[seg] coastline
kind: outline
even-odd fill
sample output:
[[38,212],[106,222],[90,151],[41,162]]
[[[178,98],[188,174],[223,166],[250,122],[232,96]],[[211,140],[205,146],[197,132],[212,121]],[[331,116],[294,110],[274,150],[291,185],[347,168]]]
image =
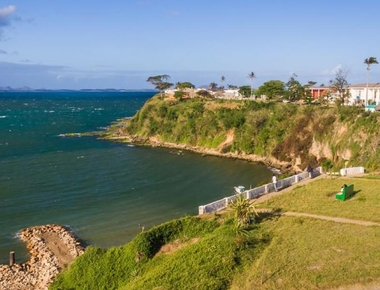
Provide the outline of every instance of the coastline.
[[28,290],[32,289],[41,290],[47,290],[49,286],[60,272],[68,266],[85,251],[85,247],[82,242],[78,239],[70,229],[56,224],[51,224],[47,225],[31,227],[20,230],[20,239],[25,242],[30,256],[28,261],[20,264],[6,265],[0,265],[0,289],[9,289]]
[[266,166],[273,171],[284,173],[291,173],[302,172],[303,170],[286,162],[280,161],[273,157],[265,157],[253,154],[245,154],[229,152],[223,152],[225,148],[230,146],[230,144],[225,144],[219,148],[213,149],[196,146],[192,146],[187,144],[180,144],[169,142],[165,142],[161,141],[156,137],[148,137],[144,138],[142,137],[129,135],[119,136],[114,136],[114,133],[113,136],[101,136],[100,139],[111,141],[111,142],[128,143],[139,146],[158,147],[173,149],[184,150],[189,151],[200,154],[203,156],[215,156],[224,158],[237,159],[252,162],[258,163]]

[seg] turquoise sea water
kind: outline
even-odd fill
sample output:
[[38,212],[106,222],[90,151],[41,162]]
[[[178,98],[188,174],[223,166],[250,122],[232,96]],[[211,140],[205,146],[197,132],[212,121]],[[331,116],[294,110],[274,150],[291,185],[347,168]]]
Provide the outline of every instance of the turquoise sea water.
[[148,228],[168,220],[190,214],[197,214],[198,206],[233,194],[233,185],[254,186],[261,182],[270,180],[271,172],[264,166],[237,160],[207,157],[192,153],[160,148],[133,147],[128,145],[98,140],[93,137],[68,138],[58,136],[63,133],[100,130],[119,118],[133,115],[153,93],[145,92],[106,93],[94,92],[37,92],[19,93],[0,93],[0,263],[8,263],[9,251],[16,251],[17,263],[27,259],[27,253],[24,246],[17,237],[17,232],[24,227],[54,223],[71,227],[79,237],[91,244],[106,247],[121,245],[132,239],[143,227]]

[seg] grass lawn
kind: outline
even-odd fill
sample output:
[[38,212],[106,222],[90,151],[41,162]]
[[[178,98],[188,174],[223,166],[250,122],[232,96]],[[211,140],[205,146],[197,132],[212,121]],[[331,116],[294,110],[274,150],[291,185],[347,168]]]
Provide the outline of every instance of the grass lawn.
[[359,283],[364,284],[379,280],[380,274],[380,227],[369,227],[325,221],[302,217],[280,217],[273,220],[264,221],[261,225],[269,231],[274,233],[274,237],[271,243],[258,260],[241,275],[237,276],[232,285],[231,289],[330,289],[334,287]]
[[[257,205],[257,207],[279,209],[282,211],[291,211],[304,213],[308,213],[362,220],[380,222],[380,216],[379,212],[380,206],[380,196],[379,192],[380,186],[380,180],[375,178],[342,178],[328,178],[316,180],[308,184],[295,187],[292,191],[283,194],[272,198],[265,202]],[[346,184],[348,185],[354,183],[354,189],[355,195],[349,200],[343,201],[335,199],[335,194],[339,192],[342,185]]]

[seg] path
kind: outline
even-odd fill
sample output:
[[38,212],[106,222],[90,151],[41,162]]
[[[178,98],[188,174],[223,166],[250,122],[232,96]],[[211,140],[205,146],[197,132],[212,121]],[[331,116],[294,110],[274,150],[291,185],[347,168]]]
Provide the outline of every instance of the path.
[[[359,225],[366,226],[380,226],[380,223],[369,221],[357,220],[345,218],[338,217],[334,217],[322,215],[306,213],[292,212],[285,212],[281,213],[276,213],[274,214],[289,216],[303,216],[312,218],[325,220],[337,222],[342,223],[346,223]],[[272,192],[259,197],[260,198],[254,199],[255,203],[261,203],[275,196],[283,194],[292,190],[295,185],[299,186],[304,185],[319,179],[326,178],[326,175],[322,174],[312,179],[307,178],[291,186],[277,192]],[[265,209],[256,209],[260,212],[271,212],[271,210]]]
[[[273,214],[279,215],[290,216],[303,216],[312,218],[344,223],[354,224],[364,226],[380,226],[380,223],[370,221],[356,220],[338,217],[334,217],[315,214],[294,212],[286,212],[282,213],[274,212]],[[329,290],[380,290],[380,283],[376,281],[364,285],[358,284],[337,287]],[[273,192],[262,196],[255,200],[256,203],[260,203],[266,201],[271,198],[275,196],[283,194],[292,190],[294,186],[293,185],[282,190],[277,192]],[[308,178],[303,180],[295,185],[304,185],[314,181],[318,179],[327,178],[323,174],[319,176],[312,179]],[[257,209],[258,212],[270,212],[273,210],[267,209]]]

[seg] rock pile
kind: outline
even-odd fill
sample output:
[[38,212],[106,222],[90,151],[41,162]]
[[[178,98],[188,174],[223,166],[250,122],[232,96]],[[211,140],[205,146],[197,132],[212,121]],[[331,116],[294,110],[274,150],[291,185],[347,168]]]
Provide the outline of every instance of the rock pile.
[[30,255],[30,260],[22,264],[4,265],[0,265],[0,289],[7,290],[43,290],[47,289],[59,272],[65,268],[77,257],[83,253],[85,249],[83,245],[74,235],[70,230],[59,225],[51,225],[39,226],[27,228],[20,231],[20,238],[26,242]]

